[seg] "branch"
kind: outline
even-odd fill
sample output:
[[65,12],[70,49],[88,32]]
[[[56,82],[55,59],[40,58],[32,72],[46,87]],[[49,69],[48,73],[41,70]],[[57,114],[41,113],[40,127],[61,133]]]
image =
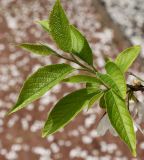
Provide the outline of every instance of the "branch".
[[132,91],[136,91],[134,92],[139,91],[144,92],[144,86],[142,85],[131,85],[127,84],[127,87]]

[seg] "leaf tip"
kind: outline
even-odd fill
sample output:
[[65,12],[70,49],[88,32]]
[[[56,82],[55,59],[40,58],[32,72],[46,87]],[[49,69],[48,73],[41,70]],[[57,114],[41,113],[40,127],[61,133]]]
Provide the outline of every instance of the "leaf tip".
[[44,20],[38,20],[34,21],[35,23],[39,25],[43,25]]
[[46,134],[44,133],[42,133],[42,138],[45,138],[46,136]]
[[19,110],[17,107],[17,105],[15,105],[10,109],[9,110],[6,114],[6,116],[8,116],[14,113]]
[[21,48],[25,48],[26,44],[27,43],[20,43],[16,45],[18,46],[17,47]]
[[141,50],[141,45],[135,45],[134,47],[138,52],[138,54]]
[[41,20],[37,20],[33,22],[36,24],[41,24],[42,23]]
[[57,3],[61,3],[61,0],[56,0]]
[[135,47],[141,49],[141,45],[135,45]]
[[61,5],[61,1],[60,0],[56,0],[55,3],[55,5],[53,6],[60,5]]
[[137,156],[136,149],[133,149],[132,152],[132,154],[135,158]]
[[45,138],[48,134],[49,133],[45,132],[45,128],[43,128],[42,133],[42,138]]
[[13,113],[15,112],[11,109],[6,113],[5,117],[6,116],[8,116],[12,114]]

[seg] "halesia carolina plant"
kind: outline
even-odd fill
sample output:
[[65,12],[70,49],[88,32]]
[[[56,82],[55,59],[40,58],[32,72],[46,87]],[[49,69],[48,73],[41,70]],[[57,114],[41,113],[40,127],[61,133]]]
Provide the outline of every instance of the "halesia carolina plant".
[[[47,44],[41,43],[23,43],[19,45],[22,48],[33,53],[44,56],[52,55],[69,61],[77,64],[80,68],[75,68],[67,64],[60,64],[48,65],[40,68],[25,81],[16,103],[7,114],[13,113],[23,108],[35,100],[36,100],[42,96],[54,86],[60,83],[84,83],[85,87],[79,90],[73,92],[60,99],[48,114],[48,117],[46,121],[42,132],[42,136],[45,137],[56,132],[61,128],[68,124],[75,116],[85,108],[91,108],[97,101],[99,105],[105,112],[99,124],[97,129],[101,132],[105,133],[109,129],[113,133],[121,138],[128,146],[134,156],[136,156],[136,135],[134,127],[137,125],[134,120],[129,109],[129,100],[133,99],[135,103],[139,103],[138,100],[134,94],[137,91],[143,91],[144,88],[140,82],[143,81],[139,78],[139,83],[132,85],[128,85],[126,82],[125,75],[129,68],[140,53],[140,46],[134,46],[125,50],[118,55],[115,60],[108,60],[105,65],[105,73],[100,73],[94,65],[92,51],[88,42],[81,32],[70,23],[62,6],[60,0],[56,0],[55,4],[51,12],[48,20],[43,20],[38,22],[41,26],[53,39],[56,44],[65,54],[60,54],[51,48]],[[78,70],[84,70],[83,74],[76,74],[73,76],[69,75]],[[103,128],[102,125],[106,125]]]

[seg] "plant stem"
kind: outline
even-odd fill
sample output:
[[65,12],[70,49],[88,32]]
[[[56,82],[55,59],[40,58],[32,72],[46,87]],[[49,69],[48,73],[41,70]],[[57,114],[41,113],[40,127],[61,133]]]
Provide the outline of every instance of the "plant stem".
[[77,69],[79,70],[83,70],[94,74],[95,72],[92,70],[88,68],[82,64],[77,61],[78,60],[68,58],[61,55],[56,52],[55,53],[54,55],[58,57],[69,61],[77,64],[83,68],[81,69]]
[[55,53],[54,55],[58,57],[72,62],[74,63],[76,62],[71,59],[66,57],[65,57],[61,55],[56,52]]
[[90,72],[95,74],[95,71],[87,67],[81,63],[76,59],[74,55],[71,54],[71,56],[75,62],[77,64],[83,68],[89,71]]
[[130,90],[135,92],[138,91],[144,92],[144,86],[142,85],[134,85],[136,86],[128,84],[127,85],[127,86]]
[[67,60],[76,64],[82,67],[82,69],[77,69],[79,70],[83,70],[89,72],[93,74],[95,74],[95,72],[97,72],[96,68],[93,66],[92,65],[93,70],[79,62],[71,53],[71,55],[73,59],[68,58],[63,56],[59,54],[55,51],[54,54],[56,56],[63,59]]
[[94,72],[88,70],[84,68],[75,68],[80,71],[85,71],[91,73],[95,75]]
[[98,72],[94,65],[92,65],[92,69],[93,68],[95,72]]
[[139,80],[143,82],[144,82],[144,80],[139,77],[131,72],[128,72],[130,76],[131,75],[135,77]]
[[129,109],[129,102],[130,98],[128,93],[128,103],[127,101],[128,111]]

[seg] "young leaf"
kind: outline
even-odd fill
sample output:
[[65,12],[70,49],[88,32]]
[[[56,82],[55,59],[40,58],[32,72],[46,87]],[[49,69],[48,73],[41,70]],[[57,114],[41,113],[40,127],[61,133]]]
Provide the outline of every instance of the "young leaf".
[[38,21],[38,25],[39,23],[43,29],[47,32],[49,33],[50,31],[49,23],[48,20],[40,20],[42,21]]
[[127,91],[126,86],[126,82],[124,76],[124,75],[118,66],[113,62],[111,62],[109,61],[106,65],[105,67],[107,72],[111,77],[115,83],[116,83],[118,87],[120,92],[121,92],[122,98],[125,99],[126,95],[126,89]]
[[63,80],[63,82],[76,83],[96,83],[101,84],[101,82],[95,77],[84,75],[74,75],[76,76],[72,76],[67,78]]
[[122,95],[118,85],[111,77],[110,75],[106,74],[102,74],[97,72],[96,74],[98,79],[99,77],[99,79],[107,89],[111,89],[117,94],[122,97],[124,96]]
[[[93,58],[92,51],[85,37],[72,25],[68,26],[70,27],[71,39],[71,46],[72,50],[71,53],[74,54],[87,63],[91,65],[93,64]],[[50,26],[48,20],[41,20],[43,21],[38,21],[38,22],[42,27],[45,31],[50,32]]]
[[36,54],[46,56],[52,54],[54,54],[56,52],[49,47],[43,44],[37,44],[27,43],[23,43],[18,46],[26,50],[27,51],[29,51]]
[[104,92],[100,87],[102,85],[101,81],[97,80],[99,81],[96,83],[86,83],[86,87],[88,91],[93,93],[94,91],[95,93],[95,94],[91,99],[89,102],[88,107],[88,109],[92,107],[96,101],[97,101],[103,96]]
[[105,95],[105,102],[109,118],[112,125],[115,129],[124,142],[126,143],[131,150],[134,156],[136,156],[136,138],[133,125],[133,122],[126,105],[124,100],[116,94],[110,89]]
[[59,47],[61,49],[66,52],[71,52],[71,47],[72,47],[71,43],[71,39],[70,28],[69,22],[65,13],[60,3],[60,0],[56,0],[56,2],[50,15],[49,20],[49,24],[50,32],[53,38]]
[[104,109],[106,108],[105,99],[105,94],[100,98],[99,105],[100,107]]
[[86,62],[90,65],[94,64],[93,63],[93,58],[92,51],[85,37],[72,25],[70,26],[71,32],[72,48],[72,53],[76,55],[80,58]]
[[91,99],[89,102],[88,107],[88,109],[92,107],[94,104],[95,103],[103,96],[104,92],[102,90],[98,90],[95,94]]
[[125,50],[118,55],[115,61],[116,64],[118,65],[122,72],[126,72],[131,65],[137,57],[139,55],[141,48],[140,46],[135,46],[131,47]]
[[87,89],[98,90],[99,87],[100,89],[100,85],[103,85],[104,84],[100,81],[99,83],[99,81],[96,83],[86,83],[86,87]]
[[88,89],[80,89],[82,90],[75,91],[61,99],[55,106],[51,111],[48,116],[48,118],[45,124],[42,135],[44,137],[53,133],[57,131],[61,128],[63,127],[73,119],[88,103],[90,99],[94,96],[94,93],[90,93],[86,90]]
[[74,70],[72,67],[66,64],[58,64],[54,65],[49,65],[41,68],[29,77],[25,82],[23,86],[17,101],[16,105],[11,109],[9,113],[12,113],[17,111],[21,109],[30,103],[39,98],[43,95],[54,86],[57,84],[69,74]]

